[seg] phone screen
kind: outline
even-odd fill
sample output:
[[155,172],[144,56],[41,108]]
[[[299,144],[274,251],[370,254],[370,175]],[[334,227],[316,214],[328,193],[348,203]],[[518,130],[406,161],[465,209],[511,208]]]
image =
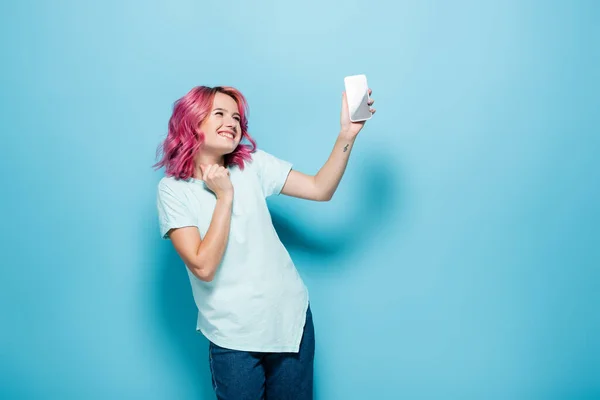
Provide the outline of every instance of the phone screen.
[[349,110],[350,120],[354,122],[359,121],[363,121],[371,118],[372,115],[370,111],[367,79],[365,75],[356,75],[352,76],[348,76],[344,78],[348,105]]

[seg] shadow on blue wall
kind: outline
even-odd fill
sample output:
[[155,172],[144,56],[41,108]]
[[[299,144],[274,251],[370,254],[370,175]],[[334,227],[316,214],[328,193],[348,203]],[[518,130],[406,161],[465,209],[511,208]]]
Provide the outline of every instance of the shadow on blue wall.
[[197,313],[188,276],[183,263],[169,241],[163,241],[160,245],[158,270],[159,278],[156,282],[159,286],[155,289],[156,297],[156,313],[167,342],[177,356],[188,375],[183,379],[189,382],[189,387],[193,394],[190,398],[207,399],[214,399],[215,397],[211,384],[211,378],[208,359],[208,341],[203,335],[195,331]]
[[[347,257],[349,252],[360,251],[362,245],[370,238],[375,238],[374,232],[402,207],[394,185],[398,182],[393,171],[385,165],[391,159],[378,154],[367,159],[361,169],[361,180],[363,186],[357,188],[356,203],[348,217],[343,224],[335,229],[336,234],[324,234],[309,223],[299,220],[277,208],[271,207],[272,220],[280,238],[290,253],[302,252],[316,256],[330,265],[335,265],[332,261],[342,253]],[[159,272],[158,286],[156,290],[156,308],[163,332],[189,375],[185,378],[190,380],[190,387],[194,392],[193,398],[206,399],[215,398],[211,384],[211,378],[208,360],[208,341],[199,333],[195,332],[197,310],[194,304],[189,280],[183,264],[170,242],[162,241],[158,247]],[[319,378],[315,376],[315,389]]]
[[321,262],[329,264],[343,253],[344,257],[353,252],[361,251],[361,244],[366,244],[371,237],[375,241],[376,232],[402,209],[401,197],[396,186],[398,182],[397,174],[399,169],[393,170],[389,167],[391,156],[385,157],[381,152],[364,160],[358,181],[363,183],[360,187],[356,187],[355,201],[353,205],[343,208],[349,210],[339,225],[328,229],[314,221],[302,221],[281,208],[276,206],[270,208],[273,224],[281,240],[291,254],[298,253],[305,253],[320,257]]

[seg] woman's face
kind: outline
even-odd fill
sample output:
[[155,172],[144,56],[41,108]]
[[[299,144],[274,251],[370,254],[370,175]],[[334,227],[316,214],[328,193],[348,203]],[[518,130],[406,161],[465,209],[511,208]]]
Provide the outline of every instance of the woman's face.
[[242,133],[240,123],[241,119],[236,101],[231,97],[223,93],[217,92],[214,98],[212,109],[210,113],[200,126],[200,130],[205,134],[205,140],[203,150],[205,152],[209,152],[216,155],[223,155],[228,154],[234,151],[241,140]]

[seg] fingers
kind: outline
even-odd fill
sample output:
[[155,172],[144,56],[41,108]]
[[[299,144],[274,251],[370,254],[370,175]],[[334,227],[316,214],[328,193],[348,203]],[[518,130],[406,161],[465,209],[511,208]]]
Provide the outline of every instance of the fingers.
[[212,164],[210,165],[201,165],[202,176],[202,180],[206,182],[218,177],[227,176],[229,175],[229,170],[226,168],[217,164]]
[[[369,88],[368,91],[370,97],[372,94],[372,89]],[[373,101],[375,100],[371,99],[370,98],[369,105],[371,105],[375,102]]]
[[213,173],[213,171],[219,166],[216,164],[211,164],[209,165],[204,167],[203,172],[203,178],[202,178],[205,182],[210,179],[212,179]]
[[[375,101],[374,99],[370,99],[370,101],[368,103],[369,106],[371,106],[373,105]],[[372,113],[373,115],[376,111],[376,109],[372,108],[370,108],[371,115]],[[370,89],[368,91],[369,93],[369,97],[372,93],[372,90]]]
[[202,169],[203,174],[202,176],[202,180],[206,182],[208,178],[210,172],[214,165],[212,164],[210,165],[205,165]]
[[214,172],[214,176],[215,178],[228,176],[227,175],[228,171],[225,167],[221,166],[219,166]]

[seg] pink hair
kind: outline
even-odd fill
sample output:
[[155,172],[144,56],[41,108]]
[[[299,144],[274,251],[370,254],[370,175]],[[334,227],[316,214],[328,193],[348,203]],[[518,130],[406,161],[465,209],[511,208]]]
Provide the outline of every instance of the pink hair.
[[[204,133],[199,130],[200,125],[209,115],[212,109],[214,97],[219,92],[231,96],[237,103],[239,112],[242,137],[238,146],[232,153],[225,155],[225,166],[236,165],[243,170],[245,161],[251,160],[251,153],[256,150],[256,142],[249,134],[247,130],[248,124],[247,115],[248,107],[245,97],[236,88],[219,86],[215,87],[197,86],[192,89],[184,96],[174,103],[172,114],[169,121],[167,137],[157,150],[157,158],[162,152],[161,160],[152,167],[158,168],[165,167],[165,176],[172,176],[178,179],[188,179],[193,176],[195,167],[194,158],[202,148],[205,138]],[[241,143],[244,138],[249,141],[250,145]]]

